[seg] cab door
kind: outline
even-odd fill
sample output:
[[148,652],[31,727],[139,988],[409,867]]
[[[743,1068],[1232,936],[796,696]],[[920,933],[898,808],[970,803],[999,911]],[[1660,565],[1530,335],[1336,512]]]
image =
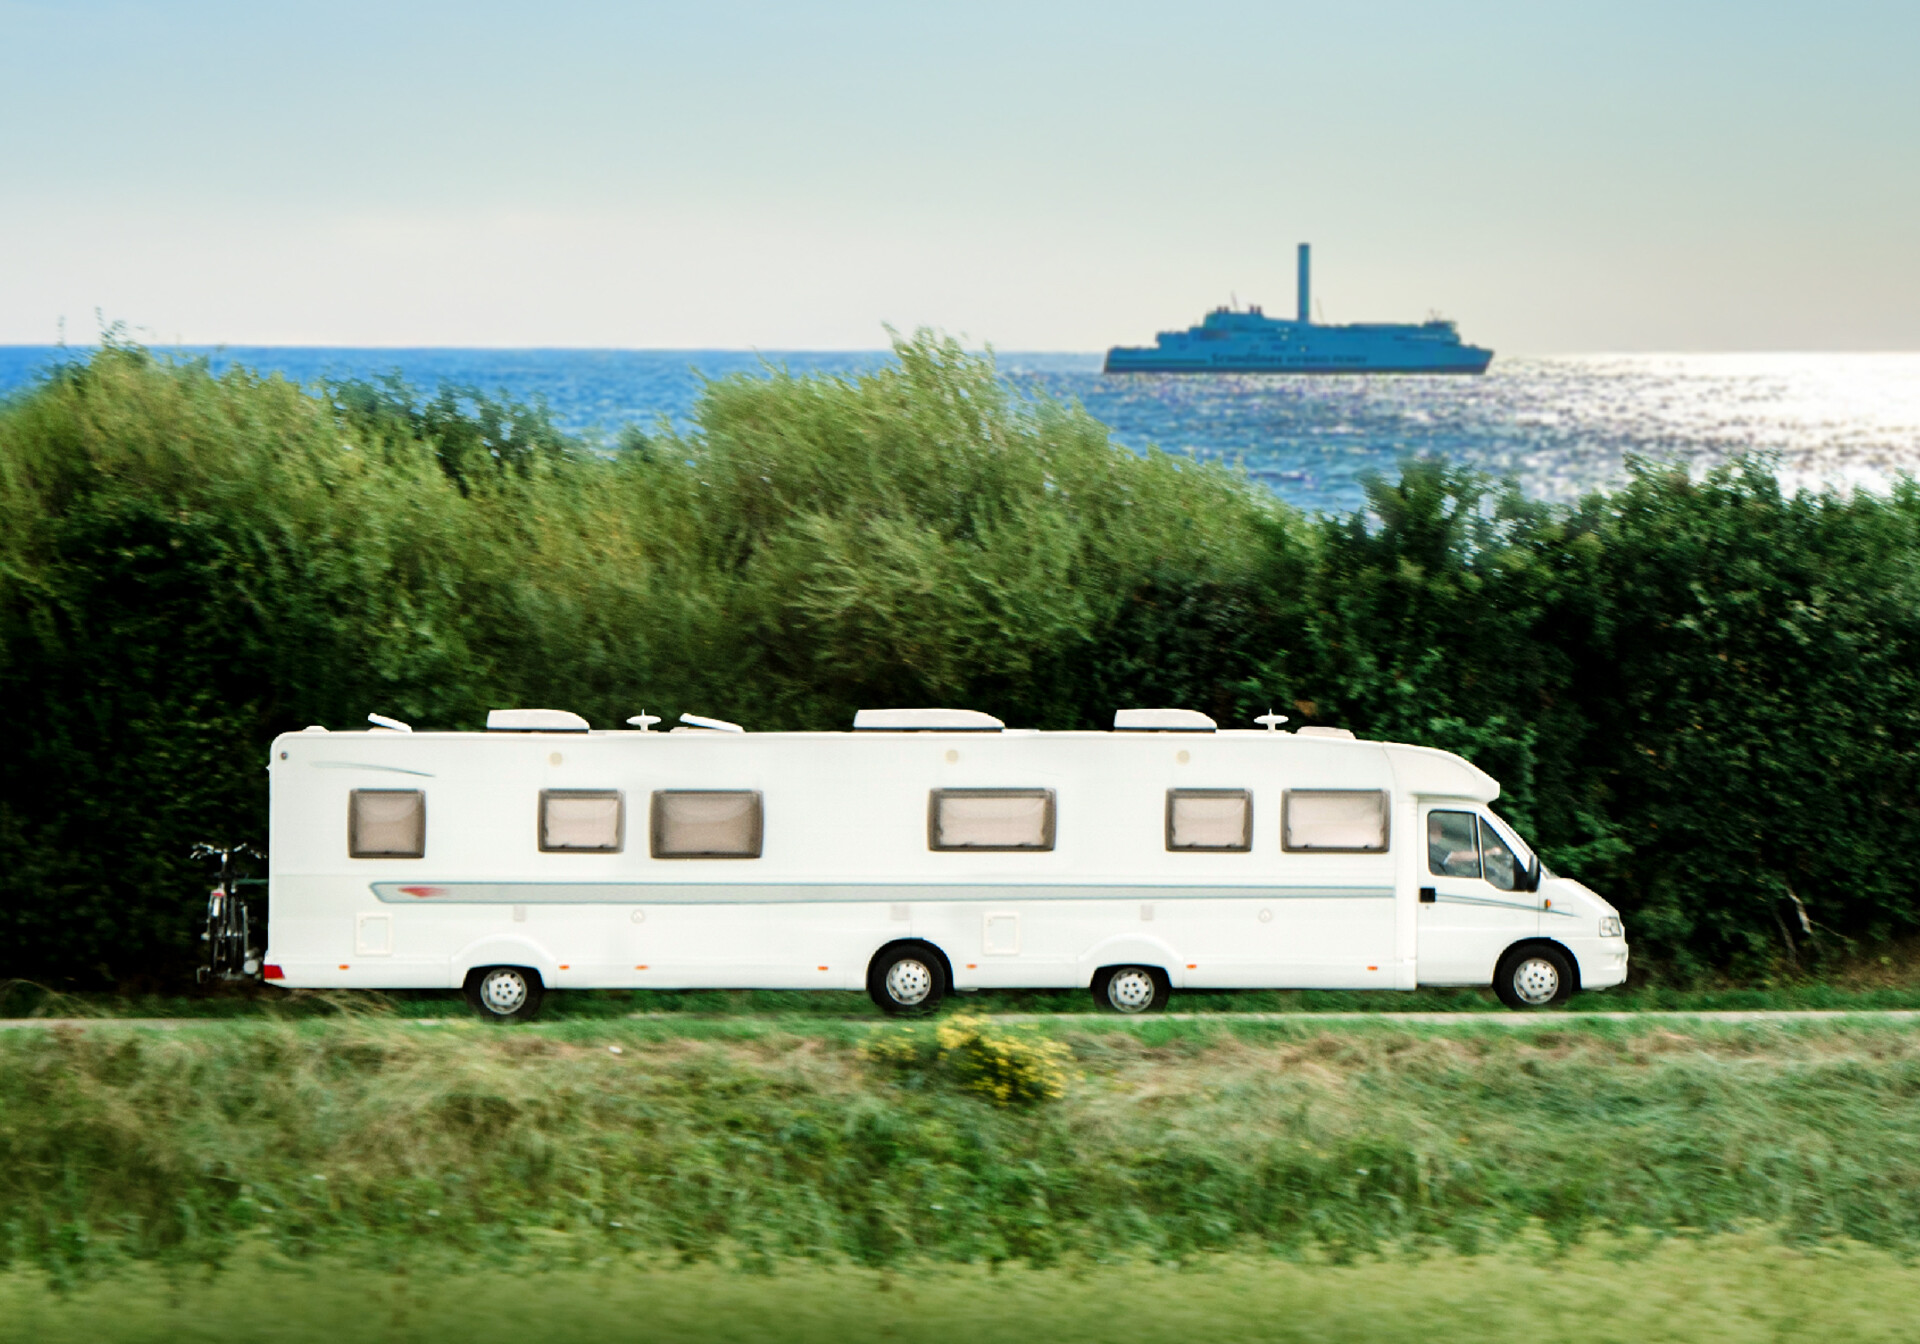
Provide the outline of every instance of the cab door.
[[1427,854],[1419,892],[1417,981],[1423,985],[1490,985],[1498,958],[1512,943],[1539,933],[1541,918],[1537,897],[1522,889],[1527,877],[1514,845],[1487,817],[1472,808],[1440,805],[1424,809],[1423,826]]

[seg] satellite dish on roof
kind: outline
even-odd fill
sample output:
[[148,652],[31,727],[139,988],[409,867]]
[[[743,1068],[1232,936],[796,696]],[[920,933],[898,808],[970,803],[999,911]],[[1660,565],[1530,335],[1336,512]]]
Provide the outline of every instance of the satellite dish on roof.
[[412,733],[410,725],[397,719],[375,713],[369,713],[366,720],[377,727],[384,730],[402,733]]
[[686,713],[682,713],[679,717],[681,722],[695,728],[728,733],[744,733],[745,729],[740,725],[728,721]]

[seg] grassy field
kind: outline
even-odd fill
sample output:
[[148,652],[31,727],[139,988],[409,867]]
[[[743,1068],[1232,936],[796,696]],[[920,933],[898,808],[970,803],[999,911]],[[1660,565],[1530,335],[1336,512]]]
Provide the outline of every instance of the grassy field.
[[1761,1227],[1784,1245],[1862,1243],[1910,1255],[1920,1241],[1920,1032],[1865,1021],[1674,1027],[1569,1018],[1522,1034],[1466,1018],[1456,1025],[1061,1021],[1042,1030],[985,1026],[1017,1062],[1056,1042],[1065,1056],[1058,1099],[1003,1106],[976,1089],[980,1067],[940,1048],[935,1027],[797,1020],[564,1021],[528,1030],[370,1019],[216,1024],[173,1031],[59,1028],[0,1036],[0,1256],[68,1283],[139,1262],[214,1266],[256,1244],[278,1255],[429,1272],[477,1265],[574,1269],[604,1257],[663,1256],[763,1271],[802,1260],[836,1265],[1171,1260],[1251,1252],[1345,1260],[1432,1248],[1468,1255],[1536,1238],[1567,1245],[1596,1234],[1725,1234]]
[[1690,1242],[1609,1242],[1562,1253],[1535,1245],[1465,1260],[1446,1254],[1337,1266],[1229,1256],[1197,1266],[1087,1264],[1049,1270],[940,1266],[901,1272],[786,1265],[772,1275],[744,1275],[707,1265],[667,1269],[619,1259],[557,1272],[400,1275],[329,1263],[272,1268],[255,1264],[214,1276],[144,1270],[54,1296],[28,1274],[0,1275],[0,1334],[41,1344],[228,1344],[235,1340],[330,1344],[345,1340],[416,1344],[497,1339],[741,1342],[962,1339],[972,1344],[1047,1339],[1057,1344],[1223,1340],[1385,1344],[1560,1339],[1629,1344],[1910,1341],[1920,1292],[1920,1267],[1866,1248],[1797,1252],[1761,1236]]

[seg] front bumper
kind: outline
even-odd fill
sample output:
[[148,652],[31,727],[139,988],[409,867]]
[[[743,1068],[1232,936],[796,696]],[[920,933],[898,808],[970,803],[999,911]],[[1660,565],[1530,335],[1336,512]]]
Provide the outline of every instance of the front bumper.
[[1621,985],[1627,978],[1630,960],[1630,951],[1626,938],[1593,938],[1565,940],[1579,963],[1580,985],[1583,990],[1597,990]]

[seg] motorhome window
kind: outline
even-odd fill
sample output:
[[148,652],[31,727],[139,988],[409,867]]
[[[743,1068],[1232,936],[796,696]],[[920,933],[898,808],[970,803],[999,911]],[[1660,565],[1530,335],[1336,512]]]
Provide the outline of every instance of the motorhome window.
[[931,791],[929,807],[929,848],[938,851],[1045,851],[1054,849],[1055,825],[1055,796],[1050,789],[950,789]]
[[619,852],[623,846],[624,795],[614,790],[541,790],[539,804],[539,850],[547,852]]
[[1252,795],[1246,790],[1206,789],[1174,789],[1167,792],[1166,825],[1166,848],[1171,851],[1247,851],[1251,849]]
[[1283,849],[1292,852],[1382,852],[1388,848],[1388,794],[1381,790],[1288,790],[1283,798]]
[[1515,891],[1524,869],[1517,859],[1513,848],[1486,819],[1481,819],[1478,826],[1483,875],[1490,885],[1502,891]]
[[349,815],[349,851],[352,858],[420,858],[424,856],[425,809],[423,792],[419,790],[361,789],[351,791]]
[[671,790],[653,792],[651,806],[651,855],[659,859],[749,859],[761,857],[763,828],[762,796],[758,791]]
[[1434,875],[1465,878],[1479,878],[1482,874],[1474,813],[1436,810],[1428,814],[1429,869]]

